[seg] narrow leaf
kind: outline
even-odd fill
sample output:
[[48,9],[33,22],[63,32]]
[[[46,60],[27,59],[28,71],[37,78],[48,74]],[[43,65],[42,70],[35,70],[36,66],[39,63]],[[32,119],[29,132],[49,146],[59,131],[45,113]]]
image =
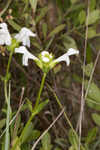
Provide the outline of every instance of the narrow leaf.
[[98,113],[93,113],[92,116],[92,118],[97,125],[100,126],[100,115],[96,114]]
[[57,26],[54,30],[49,33],[48,37],[51,37],[57,34],[62,31],[65,27],[67,25],[63,24],[60,24],[62,25]]
[[30,3],[32,8],[35,14],[37,5],[38,0],[30,0]]

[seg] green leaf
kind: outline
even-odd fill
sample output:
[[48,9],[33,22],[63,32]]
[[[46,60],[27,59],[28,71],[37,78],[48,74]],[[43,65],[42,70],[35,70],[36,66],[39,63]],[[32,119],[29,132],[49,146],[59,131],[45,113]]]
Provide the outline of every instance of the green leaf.
[[100,102],[96,102],[94,99],[86,98],[86,104],[91,108],[96,110],[100,110]]
[[30,111],[31,113],[33,108],[32,107],[32,102],[27,98],[27,105]]
[[97,34],[96,33],[96,29],[92,28],[94,27],[89,27],[88,32],[88,37],[89,39],[94,38]]
[[40,43],[34,40],[33,43],[36,48],[40,50],[42,50],[42,46],[39,44]]
[[12,20],[9,19],[8,22],[15,30],[20,31],[21,30],[21,26],[20,26]]
[[57,34],[63,30],[65,28],[66,24],[62,24],[58,26],[54,29],[54,30],[49,33],[48,37],[51,37]]
[[49,100],[48,99],[46,100],[45,101],[40,103],[36,108],[37,109],[33,110],[33,113],[36,114],[37,114],[48,104]]
[[33,129],[33,125],[32,122],[31,122],[28,127],[29,128],[25,128],[23,135],[21,136],[21,140],[20,141],[22,145],[25,141],[26,143],[29,137],[32,133]]
[[80,23],[81,24],[85,23],[86,17],[86,13],[83,9],[79,14],[78,18]]
[[86,76],[89,77],[90,77],[93,67],[93,63],[92,62],[88,64],[85,66],[85,69],[83,68],[84,71]]
[[51,138],[49,133],[46,133],[43,137],[41,143],[42,141],[42,144],[43,150],[51,150],[52,148],[51,142]]
[[74,4],[78,2],[80,0],[70,0],[72,5],[73,4]]
[[96,125],[100,126],[100,115],[99,115],[96,113],[92,113],[92,117],[93,121],[97,124]]
[[90,0],[90,6],[89,4],[90,11],[93,11],[95,9],[96,5],[96,0]]
[[67,140],[68,139],[60,138],[59,137],[55,139],[55,143],[64,149],[66,148],[66,144]]
[[66,50],[68,50],[68,49],[73,47],[73,48],[77,49],[77,46],[75,41],[72,37],[65,34],[62,36],[62,38],[63,44]]
[[34,13],[36,12],[37,4],[38,0],[29,0]]
[[61,148],[57,147],[53,150],[63,150]]
[[[15,138],[18,134],[19,128],[20,130],[21,120],[21,116],[19,112],[19,115],[17,117],[17,121],[15,120],[16,121],[12,123],[10,127],[11,135],[11,137]],[[14,131],[15,125],[14,127],[15,124],[16,122],[16,129]]]
[[96,137],[98,130],[98,128],[96,127],[93,128],[88,131],[88,134],[85,140],[85,143],[88,144],[94,141]]
[[92,10],[94,11],[90,12],[88,19],[88,25],[93,24],[98,20],[100,19],[100,10],[96,9],[97,10]]
[[[13,147],[15,145],[17,140],[18,140],[18,137],[17,137],[13,140],[12,145]],[[20,146],[20,142],[19,145],[18,143],[15,150],[21,150]]]
[[38,14],[41,14],[37,16],[35,21],[36,25],[47,13],[48,9],[47,5],[46,7],[40,9],[40,13]]
[[[87,97],[94,100],[94,101],[99,102],[100,102],[100,90],[94,82],[92,82],[89,87],[88,93]],[[88,81],[86,79],[85,84],[85,91],[87,89],[88,85]]]
[[40,135],[40,131],[38,130],[33,130],[30,136],[28,137],[27,142],[29,142],[37,139],[37,137],[38,139]]
[[75,150],[73,146],[70,146],[68,150]]
[[68,137],[70,142],[74,148],[76,150],[78,150],[78,136],[75,136],[75,135],[72,130],[69,130],[68,136],[69,135]]
[[4,119],[0,120],[0,129],[2,129],[5,125],[6,121],[5,117]]
[[63,0],[63,2],[60,0],[56,0],[56,3],[59,8],[63,11],[67,11],[65,10],[70,7],[70,0]]
[[44,38],[46,38],[47,32],[47,25],[48,24],[44,23],[42,25],[42,30]]

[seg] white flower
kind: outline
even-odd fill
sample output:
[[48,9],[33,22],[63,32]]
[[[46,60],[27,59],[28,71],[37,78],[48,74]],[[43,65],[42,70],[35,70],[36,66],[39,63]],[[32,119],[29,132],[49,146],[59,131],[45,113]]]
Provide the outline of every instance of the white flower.
[[28,59],[37,60],[38,60],[38,58],[31,54],[26,48],[27,47],[21,46],[19,48],[15,48],[15,53],[19,53],[23,54],[23,60],[22,58],[23,65],[28,66]]
[[16,34],[15,38],[19,41],[23,43],[24,46],[26,46],[30,47],[30,38],[28,37],[35,37],[37,35],[34,33],[29,29],[25,27],[24,26],[18,34]]
[[46,51],[42,51],[41,54],[41,60],[45,63],[51,62],[49,61],[52,59],[52,55],[48,53],[50,52]]
[[22,58],[23,62],[23,65],[28,66],[28,59],[31,59],[35,61],[37,65],[41,68],[43,72],[48,73],[49,70],[53,68],[56,64],[62,61],[65,61],[68,66],[70,63],[70,61],[69,56],[72,55],[79,54],[79,51],[72,48],[69,49],[67,53],[66,53],[60,57],[56,59],[53,59],[52,53],[51,55],[50,53],[46,51],[42,51],[38,57],[38,58],[33,55],[29,52],[28,51],[26,48],[27,47],[21,46],[19,48],[15,48],[15,52],[18,53],[24,54],[23,55],[23,60]]
[[46,57],[42,57],[43,62],[47,63],[51,60],[50,59]]
[[41,54],[42,56],[49,55],[49,52],[47,51],[42,51]]
[[79,51],[72,48],[70,48],[67,53],[66,53],[55,60],[57,62],[65,61],[68,66],[69,66],[70,62],[70,60],[69,56],[77,54],[79,54]]
[[0,45],[2,45],[6,44],[7,45],[11,45],[11,37],[8,30],[7,25],[6,23],[1,23],[0,26]]

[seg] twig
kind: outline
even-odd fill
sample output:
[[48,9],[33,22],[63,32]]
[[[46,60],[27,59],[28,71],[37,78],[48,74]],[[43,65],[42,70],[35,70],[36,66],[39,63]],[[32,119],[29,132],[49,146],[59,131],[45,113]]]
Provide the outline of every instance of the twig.
[[52,127],[54,125],[64,112],[64,107],[60,113],[56,118],[50,125],[43,133],[37,140],[34,144],[31,150],[34,150],[36,146],[43,137]]
[[96,66],[100,55],[100,49],[99,51],[96,58],[93,69],[92,70],[88,84],[88,87],[87,87],[85,95],[85,100],[88,94],[89,89],[91,81],[92,81],[92,79],[95,69]]
[[[79,119],[79,150],[80,150],[81,145],[81,141],[82,127],[82,122],[84,110],[85,100],[84,91],[85,77],[85,70],[83,69],[83,74],[82,88],[81,102],[80,114]],[[88,0],[87,12],[86,23],[86,27],[85,40],[84,54],[84,56],[83,67],[84,69],[85,68],[86,58],[86,50],[87,46],[88,32],[88,25],[89,11],[89,2],[91,1]]]
[[[15,124],[14,126],[13,137],[14,138],[12,138],[13,140],[16,135],[16,126],[18,118],[19,113],[17,113]],[[24,92],[25,88],[23,86],[20,99],[19,106],[20,108],[20,104],[21,105],[24,94]]]
[[[19,113],[25,101],[25,99],[22,104],[20,106],[16,114],[10,122],[9,125],[10,126],[14,120],[15,120]],[[0,140],[1,138],[4,134],[5,133],[7,128],[6,128],[0,136]]]

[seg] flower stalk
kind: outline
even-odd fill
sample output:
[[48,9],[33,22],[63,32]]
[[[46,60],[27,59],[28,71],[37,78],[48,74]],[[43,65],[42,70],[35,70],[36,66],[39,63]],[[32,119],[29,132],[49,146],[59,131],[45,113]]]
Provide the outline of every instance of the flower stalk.
[[10,136],[9,129],[10,115],[11,111],[10,102],[10,83],[9,86],[9,90],[7,93],[7,80],[5,80],[4,83],[4,88],[5,98],[7,105],[7,113],[6,124],[6,128],[5,141],[5,150],[9,150],[10,142]]
[[44,86],[45,80],[47,74],[45,73],[44,72],[42,79],[40,87],[36,101],[34,109],[37,108],[38,104],[39,106],[40,98],[41,94]]

